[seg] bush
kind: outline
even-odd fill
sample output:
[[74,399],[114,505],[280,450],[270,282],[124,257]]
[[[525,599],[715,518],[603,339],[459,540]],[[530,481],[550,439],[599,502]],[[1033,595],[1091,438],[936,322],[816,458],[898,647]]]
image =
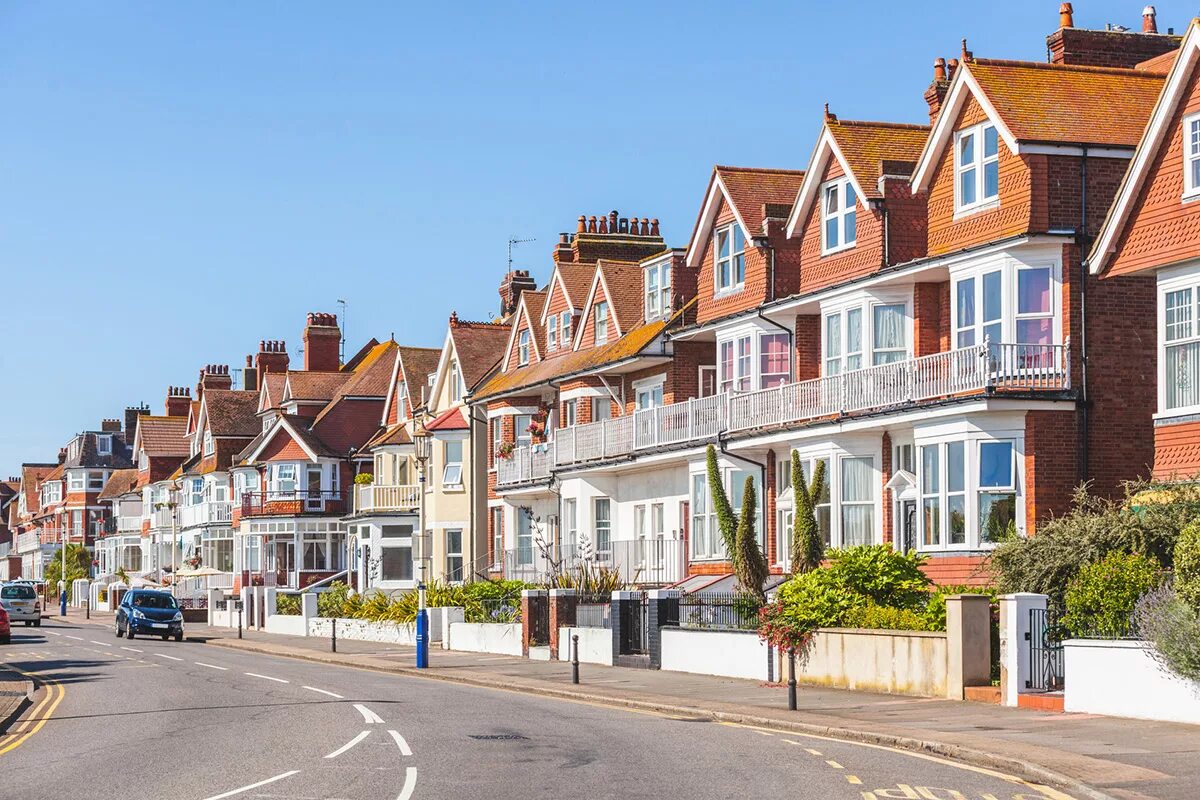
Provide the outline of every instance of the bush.
[[923,617],[929,626],[923,630],[940,631],[946,630],[946,598],[951,595],[960,594],[980,594],[988,596],[993,607],[997,602],[997,596],[994,588],[963,585],[944,585],[936,587],[929,596],[923,613]]
[[1145,594],[1137,603],[1135,611],[1135,623],[1138,634],[1152,645],[1152,654],[1166,671],[1200,684],[1200,614],[1168,587],[1161,587]]
[[277,594],[276,599],[276,613],[280,615],[299,615],[301,612],[301,603],[299,595],[291,594]]
[[1173,557],[1175,589],[1179,597],[1195,609],[1200,610],[1200,520],[1190,524],[1183,529],[1175,545]]
[[1099,561],[1083,566],[1072,580],[1067,590],[1065,600],[1066,614],[1061,621],[1073,635],[1081,637],[1119,638],[1128,634],[1135,606],[1139,598],[1159,584],[1160,564],[1148,557],[1127,553],[1110,553]]
[[1040,523],[1037,535],[1027,538],[1015,537],[1002,542],[993,553],[990,564],[998,579],[1000,593],[1036,592],[1048,595],[1052,606],[1062,610],[1068,585],[1083,565],[1096,562],[1113,552],[1138,553],[1155,560],[1163,569],[1170,566],[1179,532],[1192,520],[1200,517],[1200,486],[1174,485],[1167,487],[1145,482],[1132,482],[1126,485],[1122,500],[1112,501],[1091,496],[1084,485],[1076,491],[1072,510],[1066,515]]
[[945,629],[943,600],[942,624],[938,627],[935,620],[925,613],[910,609],[876,605],[872,603],[852,609],[846,615],[842,623],[843,627],[866,629],[910,631],[932,631]]
[[835,574],[831,568],[821,568],[795,577],[783,585],[778,592],[778,599],[789,618],[810,628],[839,627],[851,611],[868,603],[868,599],[860,593],[848,590],[842,576]]

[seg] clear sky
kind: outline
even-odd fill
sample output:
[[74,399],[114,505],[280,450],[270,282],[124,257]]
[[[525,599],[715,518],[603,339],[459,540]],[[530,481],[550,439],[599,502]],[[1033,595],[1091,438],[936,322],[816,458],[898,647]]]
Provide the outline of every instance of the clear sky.
[[[449,312],[479,320],[496,311],[508,237],[537,239],[517,249],[516,265],[548,278],[552,243],[582,213],[658,217],[670,245],[686,245],[713,164],[804,168],[827,100],[842,118],[924,122],[932,60],[957,55],[964,35],[977,56],[1045,60],[1045,36],[1057,27],[1059,0],[982,3],[882,2],[474,3],[332,2],[6,2],[0,3],[0,299],[0,475],[15,474],[21,461],[52,460],[71,435],[144,400],[160,414],[167,385],[192,385],[206,362],[239,366],[262,338],[284,338],[295,358],[306,311],[338,312],[337,298],[348,301],[348,352],[372,336],[418,345],[441,345]],[[1140,25],[1142,1],[1076,0],[1077,26]],[[1185,27],[1195,4],[1158,2],[1160,30]]]

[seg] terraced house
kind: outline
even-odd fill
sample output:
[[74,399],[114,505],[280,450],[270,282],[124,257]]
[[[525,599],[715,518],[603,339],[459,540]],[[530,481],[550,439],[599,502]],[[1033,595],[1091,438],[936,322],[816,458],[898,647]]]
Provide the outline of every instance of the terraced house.
[[[1168,34],[1076,30],[1068,16],[1047,41],[1050,63],[985,60],[969,52],[937,61],[926,91],[930,125],[841,120],[827,109],[805,171],[715,168],[686,252],[641,253],[620,264],[596,259],[589,291],[565,353],[539,311],[566,293],[562,257],[544,291],[527,293],[503,370],[476,395],[492,419],[512,417],[496,434],[500,458],[495,497],[514,574],[543,571],[584,552],[642,582],[659,583],[730,570],[710,503],[703,447],[717,444],[723,479],[736,507],[747,475],[757,484],[763,545],[776,571],[787,569],[792,507],[787,464],[796,450],[809,475],[823,461],[830,479],[817,511],[826,542],[833,546],[884,542],[930,554],[928,572],[941,583],[983,582],[983,557],[1001,535],[1035,533],[1041,519],[1068,509],[1072,487],[1087,479],[1102,493],[1145,471],[1153,456],[1148,434],[1154,394],[1140,390],[1152,382],[1154,282],[1137,276],[1098,281],[1082,262],[1136,148],[1180,40]],[[669,285],[673,300],[654,299]]]

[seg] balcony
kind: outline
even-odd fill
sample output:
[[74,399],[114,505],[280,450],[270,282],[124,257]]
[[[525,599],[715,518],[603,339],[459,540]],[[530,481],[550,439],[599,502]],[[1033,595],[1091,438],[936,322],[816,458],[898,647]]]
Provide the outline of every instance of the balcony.
[[233,507],[234,503],[225,501],[209,501],[191,506],[181,506],[179,518],[181,528],[189,528],[204,525],[230,525]]
[[263,516],[297,516],[313,514],[345,513],[346,509],[346,495],[339,490],[293,490],[252,493],[242,494],[240,512],[242,517]]
[[573,467],[672,446],[707,443],[726,435],[777,428],[855,413],[893,409],[931,400],[994,393],[1052,393],[1070,390],[1068,345],[982,344],[757,391],[696,398],[608,420],[555,430],[552,443],[516,447],[509,458],[498,461],[497,485],[517,485],[548,478],[552,469]]
[[355,487],[355,512],[360,513],[385,512],[414,512],[419,508],[421,489],[420,485],[390,485],[368,484]]
[[162,530],[170,530],[175,523],[174,509],[164,505],[164,507],[152,510],[150,516],[151,528]]
[[40,548],[41,540],[38,530],[24,533],[18,535],[16,539],[14,552],[17,554],[22,554],[36,551]]
[[617,571],[624,583],[632,585],[665,585],[681,581],[686,575],[686,563],[683,539],[608,540],[599,548],[589,545],[581,546],[577,543],[543,546],[531,542],[528,546],[505,551],[503,561],[503,574],[506,579],[516,579],[534,583],[552,582],[556,576],[584,569]]

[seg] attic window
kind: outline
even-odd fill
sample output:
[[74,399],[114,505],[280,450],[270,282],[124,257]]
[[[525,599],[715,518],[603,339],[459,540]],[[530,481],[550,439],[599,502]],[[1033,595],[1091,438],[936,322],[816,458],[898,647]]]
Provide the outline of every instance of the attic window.
[[101,435],[96,437],[96,446],[97,454],[101,456],[107,456],[112,454],[112,435]]
[[530,334],[527,328],[519,332],[518,355],[518,364],[522,366],[529,364],[530,344]]
[[203,443],[204,456],[210,456],[214,454],[215,448],[214,439],[211,430],[207,430],[204,432]]
[[558,346],[558,319],[557,315],[551,315],[547,320],[547,350],[552,351],[556,350]]
[[608,327],[609,311],[607,302],[600,302],[595,305],[594,312],[595,334],[595,343],[598,345],[606,344],[608,340]]
[[1200,196],[1200,114],[1194,114],[1184,119],[1184,174],[1185,182],[1184,197],[1190,197]]
[[984,123],[960,131],[956,134],[955,165],[956,185],[955,194],[957,211],[970,211],[993,203],[998,200],[998,136],[995,126],[990,123]]
[[716,259],[715,263],[717,292],[732,291],[743,287],[745,279],[745,238],[740,225],[735,222],[716,230],[715,243]]
[[826,183],[822,188],[822,254],[829,254],[855,246],[857,229],[856,222],[857,194],[851,181],[847,177]]
[[449,367],[449,378],[451,398],[452,403],[460,400],[462,396],[460,375],[458,365],[456,360],[451,360]]
[[569,310],[561,312],[561,338],[564,348],[567,347],[572,337],[572,322],[573,318],[572,314]]
[[653,320],[666,315],[670,312],[671,304],[671,260],[665,260],[650,265],[644,270],[645,304],[645,317],[647,321]]

